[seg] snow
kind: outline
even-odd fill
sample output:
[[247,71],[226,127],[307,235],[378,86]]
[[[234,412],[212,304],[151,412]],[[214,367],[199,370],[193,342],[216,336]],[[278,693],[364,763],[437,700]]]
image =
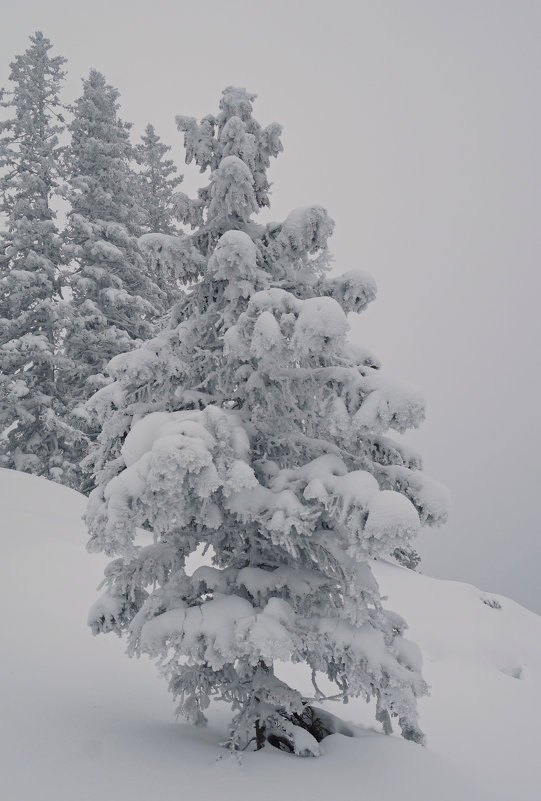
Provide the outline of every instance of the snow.
[[433,522],[440,524],[446,521],[451,504],[450,493],[446,487],[419,470],[412,470],[400,465],[381,466],[381,474],[386,477],[391,483],[399,489],[403,487],[404,494],[414,501],[422,523]]
[[202,268],[202,261],[200,255],[191,244],[188,237],[159,233],[150,233],[141,235],[137,240],[140,249],[149,265],[160,278],[162,284],[171,284],[172,277],[180,279],[187,282],[195,279],[199,274]]
[[341,343],[349,328],[346,316],[338,302],[330,297],[315,297],[303,301],[294,328],[294,339],[300,351],[309,351],[316,352],[320,351],[326,342],[333,340],[333,348]]
[[[357,724],[331,736],[321,742],[322,757],[309,760],[287,756],[268,746],[262,752],[230,757],[221,747],[228,718],[220,704],[210,708],[210,726],[203,728],[174,723],[170,698],[153,665],[145,658],[128,660],[118,637],[92,637],[84,622],[106,559],[84,553],[83,496],[41,478],[4,470],[0,472],[0,505],[3,523],[0,544],[5,571],[1,586],[2,626],[0,771],[3,798],[19,801],[92,801],[97,798],[119,801],[142,801],[157,793],[185,798],[214,797],[227,801],[312,799],[317,801],[356,795],[380,801],[537,801],[539,784],[538,750],[541,703],[541,619],[512,601],[460,583],[436,580],[381,561],[372,566],[390,607],[399,610],[409,624],[408,637],[420,645],[431,695],[420,700],[421,724],[429,742],[426,748],[358,724],[373,722],[373,713],[359,700],[345,707],[328,704],[328,710]],[[268,609],[265,616],[278,624],[282,610]],[[303,672],[300,666],[283,665],[285,673]],[[487,599],[502,606],[488,606]]]
[[375,494],[370,500],[368,507],[369,512],[365,530],[371,535],[377,537],[383,537],[394,532],[407,532],[413,535],[417,533],[420,525],[419,517],[413,505],[409,500],[399,493],[389,490],[384,490]]
[[102,259],[106,261],[120,261],[123,257],[122,251],[117,247],[109,242],[102,240],[98,240],[93,243],[90,249],[91,256],[98,259]]
[[235,584],[239,587],[245,587],[251,595],[258,600],[271,590],[287,587],[292,596],[301,597],[306,594],[313,592],[314,587],[327,583],[328,579],[320,574],[309,570],[283,566],[270,571],[254,567],[219,569],[206,565],[196,568],[191,579],[197,585],[200,581],[207,588],[224,593],[229,586]]
[[281,228],[280,241],[286,243],[292,252],[296,253],[305,250],[311,253],[326,246],[327,240],[332,233],[334,225],[326,210],[319,206],[297,207],[288,215]]
[[[161,436],[175,433],[172,427],[175,423],[181,427],[183,421],[189,421],[194,418],[193,412],[186,411],[172,413],[164,412],[155,412],[147,415],[136,423],[128,434],[122,447],[121,452],[127,467],[134,465],[141,457],[151,449],[154,443]],[[199,434],[205,438],[209,436],[207,431],[201,427]]]
[[352,270],[338,276],[334,276],[326,279],[322,285],[322,289],[340,302],[340,304],[346,311],[359,313],[365,309],[376,297],[377,288],[374,280],[372,276],[365,272],[360,270]]
[[425,413],[425,403],[423,395],[414,387],[406,382],[397,382],[379,371],[368,374],[364,386],[368,393],[360,408],[354,417],[354,425],[360,429],[365,428],[383,434],[388,428],[392,428],[402,433],[411,428],[418,427],[424,419]]
[[[421,725],[427,733],[430,749],[447,756],[469,774],[477,776],[487,786],[491,798],[531,801],[538,798],[540,773],[538,751],[541,704],[541,618],[507,598],[490,595],[501,604],[501,609],[492,608],[483,602],[484,594],[475,587],[457,582],[437,580],[383,564],[375,566],[376,578],[389,598],[388,605],[399,610],[409,624],[408,638],[422,645],[424,660],[423,674],[431,687],[431,697],[420,701]],[[508,673],[509,667],[522,670],[518,680]]]
[[[110,631],[114,630],[114,625],[115,619],[119,619],[122,613],[125,603],[124,599],[117,596],[113,596],[107,591],[92,605],[89,611],[86,623],[94,629],[96,621],[100,621],[102,627]],[[97,628],[94,633],[99,633]]]
[[182,641],[183,653],[196,657],[204,647],[205,660],[215,669],[220,669],[232,656],[236,651],[235,640],[237,636],[237,629],[248,621],[253,622],[255,618],[253,606],[247,601],[237,596],[231,595],[224,597],[218,597],[199,606],[173,609],[155,617],[143,625],[141,636],[142,650],[152,653],[163,647],[169,638],[177,638]]
[[243,232],[235,230],[229,230],[222,235],[209,261],[208,272],[215,280],[248,279],[253,279],[257,272],[257,249],[251,238]]
[[[134,425],[127,436],[121,451],[125,462],[128,467],[133,465],[161,439],[169,439],[177,435],[184,435],[194,440],[200,439],[203,447],[210,448],[216,442],[202,421],[211,419],[211,408],[205,414],[198,411],[156,412],[147,415]],[[214,421],[218,423],[221,415],[226,416],[234,435],[230,438],[234,454],[240,458],[246,458],[249,448],[249,442],[242,428],[233,413],[220,410]]]
[[242,220],[248,220],[250,215],[258,209],[253,187],[254,179],[248,166],[237,156],[230,155],[223,158],[218,168],[212,175],[211,200],[208,211],[211,216],[224,210],[231,215],[237,214]]
[[265,353],[283,345],[284,341],[280,327],[274,316],[268,311],[263,311],[256,320],[252,337],[250,349],[257,357],[261,358],[265,356]]

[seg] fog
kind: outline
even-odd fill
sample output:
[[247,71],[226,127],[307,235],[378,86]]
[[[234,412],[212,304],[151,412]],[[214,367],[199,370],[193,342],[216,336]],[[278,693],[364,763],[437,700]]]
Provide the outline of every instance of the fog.
[[485,590],[506,594],[541,613],[541,582],[536,578],[541,560],[540,466],[540,341],[541,170],[540,141],[541,3],[486,0],[363,2],[204,2],[44,2],[3,2],[0,85],[7,86],[10,58],[26,49],[29,35],[39,28],[54,42],[54,53],[68,57],[67,99],[74,100],[90,67],[98,68],[121,93],[122,117],[133,122],[137,137],[149,121],[171,146],[188,190],[197,187],[197,173],[183,165],[182,138],[173,125],[175,113],[200,117],[216,110],[222,87],[239,84],[258,94],[256,117],[264,124],[276,120],[284,125],[284,152],[272,168],[273,206],[264,219],[281,219],[295,206],[317,203],[325,206],[337,222],[332,244],[337,272],[359,267],[373,273],[379,287],[378,300],[352,324],[352,337],[378,353],[387,372],[420,386],[428,399],[427,422],[406,438],[423,453],[427,473],[447,484],[453,497],[453,513],[445,528],[424,531],[419,541],[423,573],[473,582]]

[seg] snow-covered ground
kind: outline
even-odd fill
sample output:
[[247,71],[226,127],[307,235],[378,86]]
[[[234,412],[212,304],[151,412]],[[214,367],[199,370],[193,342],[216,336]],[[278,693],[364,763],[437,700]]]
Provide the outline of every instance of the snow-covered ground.
[[[541,793],[538,720],[541,710],[541,618],[506,598],[488,595],[469,585],[432,579],[392,565],[377,563],[374,570],[390,606],[409,621],[411,638],[423,648],[425,677],[432,687],[431,696],[420,703],[421,723],[429,741],[427,748],[380,734],[372,713],[363,702],[328,709],[366,727],[356,739],[334,734],[323,742],[324,754],[320,759],[300,759],[267,749],[233,758],[220,747],[227,720],[226,710],[217,706],[206,730],[175,723],[171,699],[153,664],[146,659],[130,660],[124,655],[122,642],[112,635],[93,638],[85,624],[88,607],[95,599],[104,559],[85,554],[86,531],[80,519],[85,503],[83,496],[42,479],[9,471],[0,471],[1,552],[2,556],[0,660],[0,797],[6,801],[141,801],[155,796],[185,799],[214,798],[226,801],[360,798],[381,801],[537,801]],[[501,609],[482,601],[499,601]]]

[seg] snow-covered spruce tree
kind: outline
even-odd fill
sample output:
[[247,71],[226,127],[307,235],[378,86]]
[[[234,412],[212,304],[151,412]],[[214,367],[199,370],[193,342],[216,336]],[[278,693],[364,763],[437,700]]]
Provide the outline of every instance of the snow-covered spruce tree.
[[163,259],[161,254],[176,243],[168,238],[180,234],[175,218],[175,190],[182,181],[182,177],[176,175],[177,169],[173,161],[165,157],[171,148],[161,141],[153,126],[149,124],[135,149],[135,156],[141,170],[138,177],[139,191],[139,201],[142,212],[142,227],[145,232],[139,239],[139,244],[149,267],[160,286],[167,293],[167,305],[169,309],[179,297],[179,284],[176,266],[167,257]]
[[[113,356],[133,348],[136,343],[151,336],[155,319],[163,312],[164,292],[150,277],[136,239],[141,233],[142,213],[137,201],[137,177],[132,168],[133,149],[129,139],[130,125],[118,118],[118,91],[106,83],[104,76],[92,69],[87,80],[83,81],[83,94],[75,103],[70,127],[71,139],[67,160],[69,171],[66,197],[70,204],[67,227],[64,236],[64,252],[71,263],[70,284],[72,292],[71,310],[65,338],[65,352],[72,365],[63,377],[70,406],[79,416],[82,429],[92,438],[94,434],[93,422],[84,410],[84,403],[105,380],[104,368]],[[79,463],[82,453],[75,453],[75,462]]]
[[178,233],[175,217],[174,193],[176,189],[182,181],[182,177],[176,175],[177,169],[173,161],[165,157],[171,148],[162,142],[153,125],[148,124],[139,144],[135,148],[136,159],[140,167],[140,205],[143,213],[142,226],[146,232],[153,233],[174,234]]
[[16,57],[11,65],[10,80],[14,86],[10,92],[2,92],[1,105],[12,114],[0,124],[0,165],[1,211],[8,228],[0,233],[0,430],[0,462],[2,466],[42,475],[61,481],[66,479],[66,453],[70,451],[77,432],[65,422],[65,406],[57,379],[63,360],[57,351],[62,324],[58,267],[61,262],[60,244],[51,197],[59,181],[60,146],[58,138],[64,128],[59,91],[64,75],[65,58],[50,55],[51,42],[37,31],[24,54]]
[[[402,431],[421,422],[424,407],[417,393],[386,378],[372,354],[347,341],[347,312],[361,312],[376,294],[372,278],[360,272],[329,276],[327,242],[334,224],[321,207],[297,208],[283,223],[257,224],[252,217],[268,200],[267,167],[281,149],[279,125],[262,128],[252,117],[253,94],[231,87],[224,91],[218,115],[201,121],[178,117],[188,155],[211,177],[194,202],[180,195],[177,206],[194,231],[169,252],[183,272],[187,291],[173,312],[169,328],[133,352],[114,358],[108,368],[114,381],[91,400],[106,421],[95,457],[97,483],[87,510],[91,550],[117,557],[106,567],[105,592],[89,612],[93,632],[127,633],[130,653],[155,655],[184,716],[201,724],[212,696],[229,701],[234,711],[229,741],[231,748],[261,747],[266,741],[305,756],[319,754],[318,742],[337,726],[334,718],[313,704],[323,699],[321,674],[333,683],[336,698],[359,696],[376,700],[376,716],[388,733],[395,715],[405,738],[422,741],[416,714],[416,697],[426,692],[417,648],[403,637],[405,622],[384,608],[368,562],[410,542],[421,523],[438,523],[446,516],[446,491],[423,474],[419,457],[384,435],[389,428]],[[275,673],[276,659],[305,663],[313,677],[313,698],[304,695]],[[213,564],[186,574],[185,558],[201,545],[210,549]],[[135,541],[136,526],[148,531],[148,542]]]

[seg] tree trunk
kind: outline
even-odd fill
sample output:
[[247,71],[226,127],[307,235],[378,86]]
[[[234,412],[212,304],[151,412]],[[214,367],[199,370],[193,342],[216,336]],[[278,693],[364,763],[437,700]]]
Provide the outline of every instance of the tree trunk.
[[261,724],[260,720],[257,720],[255,724],[256,736],[256,750],[261,750],[264,745],[266,740],[265,735],[265,723]]

